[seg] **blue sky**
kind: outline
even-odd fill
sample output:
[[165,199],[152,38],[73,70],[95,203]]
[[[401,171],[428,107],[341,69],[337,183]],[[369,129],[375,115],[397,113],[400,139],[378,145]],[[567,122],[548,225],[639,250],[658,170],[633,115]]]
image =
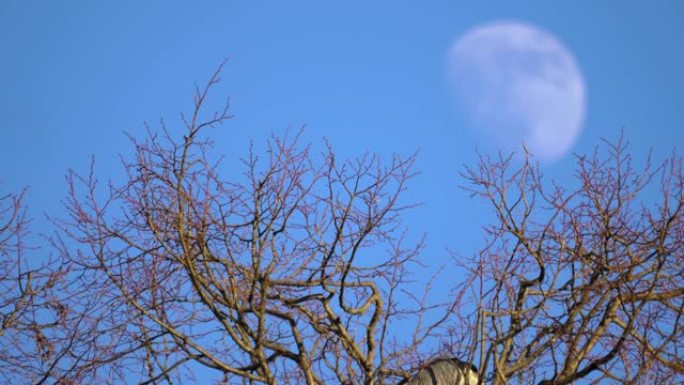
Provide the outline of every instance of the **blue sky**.
[[[230,95],[235,119],[214,132],[218,151],[233,160],[245,155],[250,139],[260,146],[269,135],[306,125],[305,139],[315,143],[327,137],[341,154],[349,155],[368,150],[383,154],[421,152],[418,168],[423,174],[414,182],[408,198],[425,203],[406,218],[413,232],[428,232],[427,262],[445,262],[447,246],[471,254],[482,242],[478,225],[492,220],[484,206],[475,204],[458,187],[463,164],[473,164],[477,140],[449,96],[445,64],[448,47],[464,32],[481,24],[501,20],[517,20],[543,28],[562,42],[573,53],[585,80],[588,100],[584,128],[572,151],[590,151],[602,137],[615,138],[623,129],[638,159],[651,149],[662,155],[683,144],[684,97],[684,3],[676,1],[586,1],[396,2],[347,2],[328,6],[317,2],[178,2],[156,1],[137,2],[35,1],[4,0],[0,5],[0,117],[2,136],[0,155],[2,192],[29,186],[28,202],[38,230],[47,230],[41,214],[60,215],[60,201],[66,194],[63,176],[69,167],[84,171],[92,154],[96,156],[99,174],[106,178],[120,175],[117,154],[129,152],[129,144],[122,131],[142,136],[144,120],[154,124],[162,117],[173,127],[178,127],[178,113],[190,109],[192,86],[205,80],[223,58],[229,58],[220,87],[215,92],[217,104]],[[547,175],[563,180],[572,175],[572,155],[543,167]]]

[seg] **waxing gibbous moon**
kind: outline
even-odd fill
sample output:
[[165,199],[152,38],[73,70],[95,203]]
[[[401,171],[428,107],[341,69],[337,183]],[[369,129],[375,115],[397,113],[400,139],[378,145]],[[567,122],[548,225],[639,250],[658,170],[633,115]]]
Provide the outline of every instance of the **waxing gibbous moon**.
[[450,87],[460,110],[466,114],[468,124],[482,138],[504,150],[517,150],[523,144],[539,159],[545,161],[558,160],[571,150],[581,130],[585,116],[586,104],[586,93],[584,81],[572,53],[553,35],[537,27],[522,22],[495,22],[476,27],[459,37],[450,47],[447,60],[447,70]]

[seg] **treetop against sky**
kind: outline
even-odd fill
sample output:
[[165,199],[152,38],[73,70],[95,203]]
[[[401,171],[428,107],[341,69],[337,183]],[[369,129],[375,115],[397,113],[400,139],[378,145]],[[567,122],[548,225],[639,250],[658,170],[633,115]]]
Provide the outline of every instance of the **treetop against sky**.
[[[68,334],[138,320],[133,334],[116,334],[142,357],[166,343],[176,343],[164,362],[148,363],[140,378],[164,375],[175,359],[203,375],[213,370],[268,382],[293,369],[309,384],[331,375],[344,382],[340,367],[312,370],[335,348],[337,364],[346,361],[348,381],[397,381],[442,351],[484,367],[490,382],[515,374],[521,383],[542,382],[556,369],[555,383],[570,382],[585,369],[595,376],[599,367],[629,377],[640,373],[631,351],[662,358],[649,362],[665,372],[681,370],[668,331],[681,303],[670,255],[680,258],[681,157],[684,69],[684,6],[675,0],[645,4],[633,1],[547,3],[542,1],[397,5],[388,1],[327,6],[311,1],[262,5],[212,1],[197,6],[157,1],[111,5],[82,2],[25,2],[10,0],[0,5],[0,85],[0,112],[4,125],[0,151],[0,250],[13,258],[3,262],[11,306],[31,300],[40,316],[60,326],[41,334],[23,313],[2,310],[8,325],[24,325],[44,363],[67,351]],[[296,313],[246,319],[245,341],[227,361],[212,342],[200,349],[182,338],[211,339],[240,327],[240,315],[277,287],[292,297],[269,297],[277,310]],[[120,319],[82,317],[91,305],[95,315],[108,308],[98,301],[67,305],[61,301],[73,288],[73,271],[89,271],[79,282],[92,293],[112,291],[112,302],[122,311]],[[430,335],[430,322],[437,322],[439,338],[396,342],[394,357],[381,325],[397,324],[408,336],[416,325],[384,307],[400,298],[411,316],[426,315],[417,335]],[[309,338],[334,335],[338,344],[292,356],[297,340],[288,316],[309,324],[297,330]],[[132,281],[120,281],[124,261],[111,271],[76,267],[80,258],[95,263],[104,256],[106,261],[138,260]],[[258,223],[272,222],[250,237],[240,222],[219,223],[218,217],[247,219],[262,211],[249,203],[270,204]],[[178,323],[177,335],[149,310],[164,310],[171,294],[194,299],[177,307],[169,320]],[[333,325],[338,313],[372,331],[365,340]],[[262,346],[260,321],[283,333],[283,347]],[[90,188],[110,204],[106,216],[90,211],[96,203],[69,186]],[[106,349],[84,343],[92,334],[73,334],[78,349],[87,349],[93,367]],[[160,275],[174,276],[178,291],[146,287]],[[596,361],[618,341],[626,341],[625,356],[605,356],[610,365]],[[249,297],[223,292],[220,285],[236,288],[252,282]],[[591,299],[565,292],[567,281],[585,288]],[[307,259],[307,251],[323,247],[331,260]],[[255,251],[244,245],[281,239],[281,232],[291,237]],[[16,268],[26,261],[32,268],[49,261],[51,268],[30,273]],[[352,257],[358,248],[383,257],[378,261]],[[205,258],[197,272],[185,258],[198,252]],[[190,308],[201,302],[208,318],[196,321]],[[159,160],[192,164],[187,175]],[[385,297],[405,285],[415,298]],[[292,229],[279,222],[286,207],[292,207]],[[261,261],[293,274],[284,278],[263,267]],[[131,370],[120,360],[112,373],[125,377]],[[204,338],[188,327],[194,323],[209,325]],[[131,215],[111,224],[115,206]],[[221,82],[205,81],[222,62]],[[477,336],[490,336],[490,350],[476,344]],[[433,289],[425,302],[417,295],[427,284]],[[588,333],[607,322],[611,324],[594,339]],[[231,252],[238,256],[231,263],[215,264]],[[547,360],[549,348],[565,365]],[[287,250],[294,261],[287,265],[279,255]],[[175,257],[160,261],[158,247]],[[445,317],[463,305],[463,317]],[[184,347],[204,357],[182,356]],[[68,319],[81,327],[60,329]],[[240,280],[223,282],[217,272]],[[109,236],[92,243],[102,229]],[[328,329],[316,329],[319,315]],[[182,232],[186,219],[192,239]],[[148,209],[160,203],[168,212]],[[377,277],[362,269],[378,268]],[[468,333],[451,333],[457,325]],[[192,133],[199,123],[212,123]]]

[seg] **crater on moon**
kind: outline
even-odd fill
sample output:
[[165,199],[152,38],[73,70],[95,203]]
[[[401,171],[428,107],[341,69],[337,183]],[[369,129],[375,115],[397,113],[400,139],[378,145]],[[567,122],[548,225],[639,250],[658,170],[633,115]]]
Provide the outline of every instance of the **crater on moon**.
[[459,107],[467,116],[469,125],[482,138],[505,150],[517,150],[524,143],[537,158],[547,162],[557,160],[570,151],[580,133],[585,115],[586,101],[584,80],[572,54],[559,40],[549,33],[537,27],[519,22],[495,22],[476,27],[465,33],[454,42],[448,53],[448,75],[450,87],[454,92]]

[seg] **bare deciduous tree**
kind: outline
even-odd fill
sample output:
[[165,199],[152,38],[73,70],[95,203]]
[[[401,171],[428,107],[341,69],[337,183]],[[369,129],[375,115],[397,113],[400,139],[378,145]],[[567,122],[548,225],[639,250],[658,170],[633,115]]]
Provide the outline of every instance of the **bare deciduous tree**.
[[0,197],[0,380],[11,384],[18,378],[28,379],[29,382],[40,382],[43,373],[47,372],[59,353],[52,338],[54,329],[65,326],[67,309],[58,301],[53,292],[63,272],[60,265],[51,260],[39,260],[38,249],[30,246],[27,239],[29,235],[28,226],[29,222],[23,202],[25,190],[18,194],[7,194]]
[[[476,257],[455,259],[466,276],[448,303],[430,303],[428,283],[411,282],[424,243],[408,235],[400,216],[413,205],[401,198],[414,174],[415,156],[393,158],[388,163],[371,154],[341,161],[327,143],[323,151],[301,144],[300,134],[272,139],[262,160],[251,150],[239,171],[213,159],[207,131],[230,119],[228,105],[213,114],[204,110],[208,93],[219,82],[220,67],[204,88],[197,88],[192,112],[183,119],[182,135],[163,125],[140,140],[130,136],[135,152],[122,160],[126,176],[123,181],[99,183],[92,163],[88,174],[68,173],[67,218],[52,221],[59,229],[50,244],[58,257],[41,266],[24,261],[26,223],[20,195],[0,198],[0,316],[0,377],[7,382],[75,384],[96,383],[168,384],[212,381],[223,384],[377,384],[453,382],[504,384],[637,383],[670,383],[684,378],[682,354],[684,291],[684,209],[682,159],[674,155],[657,167],[635,171],[623,141],[609,146],[606,160],[599,155],[578,158],[577,186],[568,189],[543,181],[539,168],[528,157],[521,163],[511,157],[481,158],[478,167],[465,170],[471,193],[490,203],[497,218],[486,228],[487,244]],[[449,358],[433,360],[438,353]]]
[[[85,369],[73,370],[74,378],[114,382],[137,377],[143,383],[163,383],[187,380],[199,366],[221,374],[225,383],[305,384],[346,383],[380,384],[409,376],[401,368],[420,355],[417,349],[445,318],[424,318],[429,309],[420,295],[413,304],[403,289],[422,244],[407,246],[399,214],[411,206],[398,199],[413,175],[414,156],[393,158],[387,165],[371,154],[341,162],[328,145],[320,157],[312,155],[309,147],[299,145],[299,136],[272,139],[264,160],[251,153],[243,162],[243,175],[224,170],[206,154],[212,143],[204,138],[204,131],[231,118],[227,107],[206,117],[202,108],[209,90],[218,82],[218,71],[205,88],[197,89],[193,112],[184,120],[184,134],[179,141],[164,126],[157,132],[150,130],[145,141],[134,140],[135,156],[124,163],[128,178],[124,184],[108,184],[103,192],[93,174],[82,176],[70,172],[68,179],[71,193],[66,204],[72,219],[61,223],[64,233],[61,252],[69,257],[77,283],[92,301],[84,326],[101,334],[88,350]],[[414,316],[413,335],[404,338],[389,331],[396,318]]]
[[29,330],[31,324],[26,322],[32,299],[36,288],[35,273],[29,270],[24,260],[25,246],[23,242],[27,231],[26,226],[25,210],[22,205],[23,192],[18,195],[8,194],[0,197],[0,340],[0,373],[7,373],[9,367],[15,366],[22,361],[21,353],[15,354],[15,345],[28,342],[21,337],[34,333],[37,342],[42,341],[40,331]]
[[487,229],[488,243],[479,256],[462,264],[472,272],[468,282],[478,289],[471,291],[475,312],[462,318],[463,330],[469,330],[472,354],[483,368],[483,377],[491,384],[570,384],[582,379],[587,383],[680,383],[684,377],[683,343],[684,337],[684,207],[682,159],[674,155],[657,167],[634,168],[624,140],[605,144],[607,155],[597,151],[592,157],[578,156],[575,187],[565,188],[543,181],[539,167],[527,159],[518,167],[513,158],[482,158],[478,168],[468,169],[464,176],[471,182],[470,191],[490,203],[497,218]]

